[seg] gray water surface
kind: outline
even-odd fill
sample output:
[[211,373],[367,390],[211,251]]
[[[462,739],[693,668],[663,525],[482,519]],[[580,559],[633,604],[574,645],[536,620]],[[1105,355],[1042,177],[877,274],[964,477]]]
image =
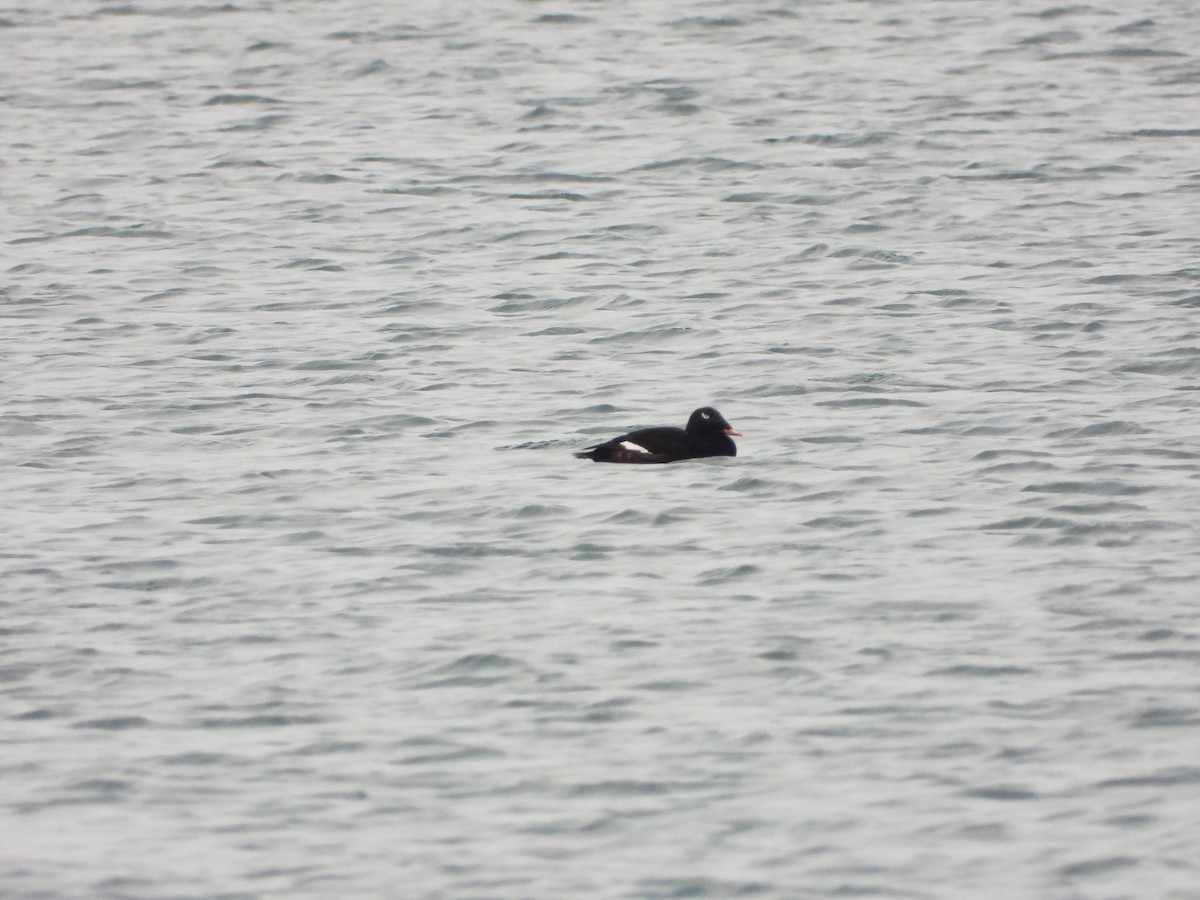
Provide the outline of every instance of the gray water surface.
[[[68,0],[0,7],[0,287],[0,894],[15,898],[1200,897],[1200,526],[1200,19],[1191,3],[766,2],[189,2]],[[568,452],[642,425],[678,425],[710,403],[743,432],[737,457],[640,468],[581,463]]]

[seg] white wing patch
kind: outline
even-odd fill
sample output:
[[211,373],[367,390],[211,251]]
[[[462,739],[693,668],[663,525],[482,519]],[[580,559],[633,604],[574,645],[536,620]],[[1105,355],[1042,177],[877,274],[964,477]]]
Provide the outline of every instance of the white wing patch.
[[620,446],[628,450],[644,454],[649,454],[651,451],[637,444],[627,440],[620,442]]

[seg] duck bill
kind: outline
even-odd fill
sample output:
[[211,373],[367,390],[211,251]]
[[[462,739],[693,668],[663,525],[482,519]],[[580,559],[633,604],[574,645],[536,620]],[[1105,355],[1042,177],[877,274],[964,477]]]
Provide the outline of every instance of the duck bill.
[[743,436],[741,432],[731,427],[724,429],[724,434],[731,436]]

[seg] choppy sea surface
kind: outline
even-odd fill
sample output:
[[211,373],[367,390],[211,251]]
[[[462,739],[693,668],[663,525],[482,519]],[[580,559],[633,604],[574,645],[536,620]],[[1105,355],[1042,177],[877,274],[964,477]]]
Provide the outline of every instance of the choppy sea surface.
[[[1191,2],[677,2],[63,1],[0,7],[0,753],[0,894],[7,898],[1200,897],[1200,16]],[[709,403],[743,432],[738,457],[659,466],[595,466],[569,452],[639,426],[678,424]]]

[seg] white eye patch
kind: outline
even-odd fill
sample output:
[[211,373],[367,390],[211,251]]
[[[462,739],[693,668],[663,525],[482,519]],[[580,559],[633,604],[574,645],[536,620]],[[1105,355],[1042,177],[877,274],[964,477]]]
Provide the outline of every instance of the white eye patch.
[[701,417],[705,420],[709,420],[711,417],[708,413],[701,413]]

